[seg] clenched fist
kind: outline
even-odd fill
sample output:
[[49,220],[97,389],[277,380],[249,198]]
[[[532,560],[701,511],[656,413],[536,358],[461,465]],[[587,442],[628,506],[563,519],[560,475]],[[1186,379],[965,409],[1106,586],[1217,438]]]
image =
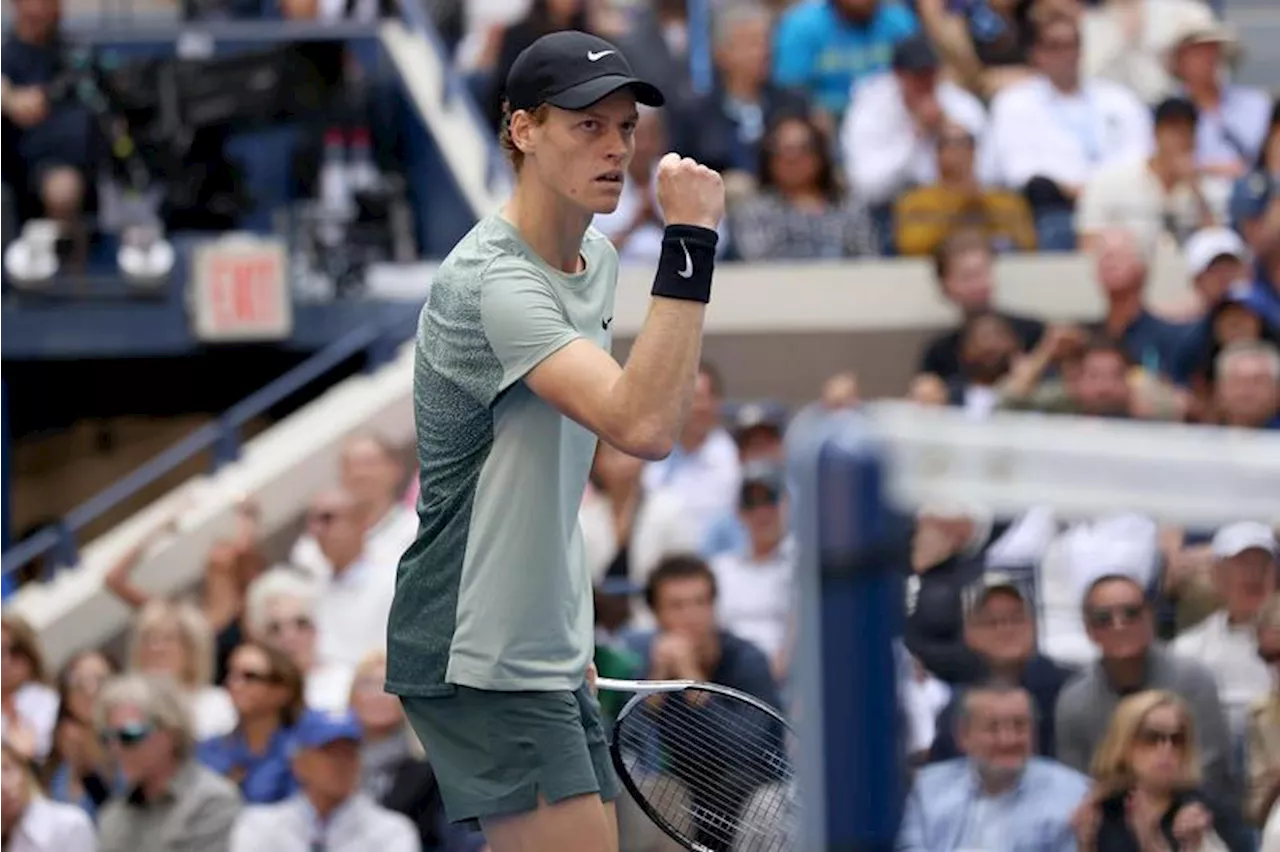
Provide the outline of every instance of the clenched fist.
[[674,153],[668,153],[659,162],[657,172],[657,196],[667,225],[691,225],[716,230],[724,213],[725,205],[725,192],[721,175],[689,158],[683,158]]

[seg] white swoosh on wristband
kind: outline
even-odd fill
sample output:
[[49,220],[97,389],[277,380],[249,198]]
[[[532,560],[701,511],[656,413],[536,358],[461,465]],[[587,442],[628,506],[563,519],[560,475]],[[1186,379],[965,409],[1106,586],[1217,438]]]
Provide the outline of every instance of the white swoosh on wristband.
[[680,243],[684,252],[685,260],[685,264],[683,268],[676,273],[681,277],[687,279],[691,278],[694,272],[693,263],[684,240],[681,240]]

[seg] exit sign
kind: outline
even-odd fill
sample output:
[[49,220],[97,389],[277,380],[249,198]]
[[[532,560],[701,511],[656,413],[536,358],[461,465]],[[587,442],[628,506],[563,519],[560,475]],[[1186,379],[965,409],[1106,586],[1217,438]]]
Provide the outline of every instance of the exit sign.
[[232,235],[200,245],[193,251],[189,294],[194,333],[203,342],[259,342],[286,339],[292,332],[292,304],[289,283],[287,250],[283,241],[241,235]]

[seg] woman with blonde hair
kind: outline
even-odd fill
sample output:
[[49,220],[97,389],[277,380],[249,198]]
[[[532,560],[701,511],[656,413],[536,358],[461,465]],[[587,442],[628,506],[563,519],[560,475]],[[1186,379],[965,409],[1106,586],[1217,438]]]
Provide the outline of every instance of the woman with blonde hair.
[[152,598],[138,613],[133,624],[128,658],[130,670],[148,674],[162,674],[172,676],[189,698],[197,739],[206,739],[228,733],[236,726],[236,711],[226,691],[214,685],[215,651],[213,632],[201,611],[188,602]]
[[1078,810],[1073,820],[1080,852],[1213,852],[1251,848],[1239,821],[1200,791],[1200,761],[1194,720],[1186,703],[1176,694],[1163,690],[1149,690],[1130,696],[1119,704],[1093,757],[1091,773],[1095,781],[1094,792]]
[[93,852],[97,845],[92,822],[82,810],[72,805],[54,802],[44,797],[31,765],[24,756],[6,742],[0,750],[0,845],[7,852]]

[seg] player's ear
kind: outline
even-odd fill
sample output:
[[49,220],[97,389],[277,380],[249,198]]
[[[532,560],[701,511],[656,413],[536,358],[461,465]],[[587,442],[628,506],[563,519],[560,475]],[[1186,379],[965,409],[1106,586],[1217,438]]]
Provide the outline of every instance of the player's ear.
[[535,134],[538,123],[532,112],[525,110],[517,110],[511,114],[509,122],[509,131],[512,144],[517,150],[526,155],[533,153],[536,147]]

